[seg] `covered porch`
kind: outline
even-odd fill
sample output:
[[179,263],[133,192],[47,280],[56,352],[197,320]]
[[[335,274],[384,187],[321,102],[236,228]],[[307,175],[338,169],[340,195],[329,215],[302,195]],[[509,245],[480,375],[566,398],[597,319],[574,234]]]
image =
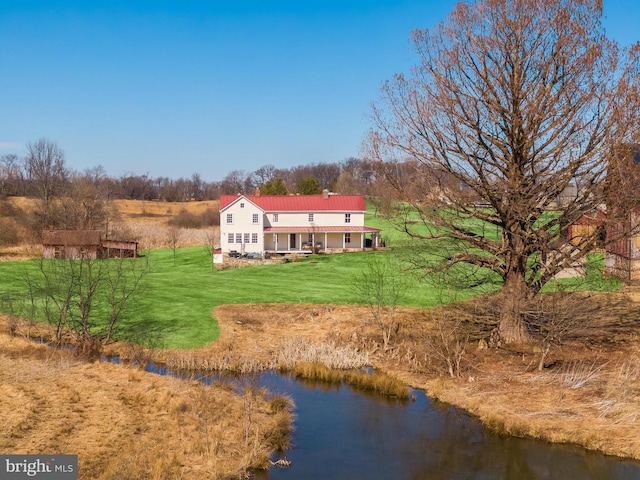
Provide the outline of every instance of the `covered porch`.
[[325,252],[332,250],[362,250],[366,248],[376,248],[380,246],[380,230],[376,228],[348,226],[339,226],[335,227],[269,227],[264,229],[264,249],[266,253],[281,254],[288,254],[292,253],[307,254]]

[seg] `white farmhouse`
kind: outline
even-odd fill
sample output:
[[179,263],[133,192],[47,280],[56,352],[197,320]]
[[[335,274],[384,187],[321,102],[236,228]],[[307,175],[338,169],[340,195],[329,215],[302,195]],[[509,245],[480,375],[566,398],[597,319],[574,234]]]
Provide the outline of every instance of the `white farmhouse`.
[[261,196],[258,190],[255,195],[220,195],[220,216],[221,248],[223,253],[236,252],[243,254],[253,252],[262,254],[267,253],[284,254],[289,253],[308,253],[312,251],[320,251],[360,249],[370,246],[378,247],[380,229],[364,227],[365,208],[364,196],[358,195],[339,195],[324,191],[319,195]]

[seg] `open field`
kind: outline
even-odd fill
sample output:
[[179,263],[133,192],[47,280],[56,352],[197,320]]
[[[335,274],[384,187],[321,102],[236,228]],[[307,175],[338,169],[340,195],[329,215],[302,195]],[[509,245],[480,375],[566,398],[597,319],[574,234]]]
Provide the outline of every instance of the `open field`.
[[[536,368],[541,359],[541,345],[510,348],[485,348],[495,324],[496,284],[479,285],[474,288],[449,288],[416,281],[401,303],[399,334],[388,350],[382,349],[380,332],[369,322],[366,307],[359,306],[351,282],[377,256],[390,254],[384,251],[318,256],[278,265],[254,265],[217,271],[212,268],[209,249],[202,245],[176,249],[163,248],[144,252],[149,263],[144,291],[124,322],[143,321],[163,333],[161,345],[167,349],[147,351],[144,355],[177,368],[252,370],[256,368],[276,368],[302,361],[317,361],[340,368],[371,364],[438,398],[478,415],[487,426],[503,433],[530,436],[556,442],[572,442],[615,455],[640,458],[639,428],[640,400],[640,324],[640,310],[635,293],[617,292],[622,283],[602,277],[597,268],[589,268],[586,279],[565,279],[549,287],[548,292],[567,289],[610,292],[576,294],[568,309],[572,314],[572,329],[554,343],[541,371]],[[0,297],[3,309],[19,306],[16,299],[24,297],[23,272],[37,273],[37,261],[0,261]],[[152,233],[168,227],[167,209],[169,204],[139,206],[122,206],[126,222],[147,222]],[[462,348],[456,377],[450,378],[448,373],[446,348],[456,347],[445,339],[454,339]],[[368,225],[389,229],[383,218],[368,219]],[[129,346],[117,344],[109,347],[126,357]],[[407,243],[396,232],[392,245]],[[548,293],[543,298],[553,305],[556,293]],[[149,244],[164,237],[149,235]],[[461,303],[437,306],[452,301]]]
[[56,350],[6,333],[7,317],[0,317],[0,408],[2,415],[0,434],[0,450],[4,452],[43,453],[73,453],[79,455],[79,478],[107,480],[138,479],[208,478],[215,479],[237,478],[249,468],[267,468],[272,449],[283,447],[291,422],[288,400],[281,397],[272,397],[259,390],[248,387],[236,395],[231,387],[220,385],[204,386],[200,383],[163,377],[130,367],[106,363],[85,363],[63,350]]
[[[212,269],[210,250],[204,246],[175,249],[162,249],[143,252],[146,257],[135,261],[148,263],[148,269],[141,292],[122,319],[125,324],[143,323],[162,336],[155,338],[156,344],[171,348],[197,348],[215,340],[218,335],[217,323],[211,317],[211,311],[217,306],[226,304],[295,303],[338,304],[354,305],[361,302],[353,287],[354,280],[364,272],[372,259],[385,255],[390,251],[376,251],[329,255],[318,255],[283,264],[253,265],[242,268],[231,268],[220,271]],[[6,313],[19,313],[30,306],[23,303],[29,298],[24,278],[27,273],[35,279],[39,274],[39,260],[0,262],[0,309]],[[415,307],[429,307],[453,301],[460,301],[475,295],[492,292],[500,288],[499,284],[480,284],[472,288],[445,286],[420,282],[417,276],[411,287],[404,294],[400,305]],[[620,286],[619,282],[604,278],[593,268],[586,279],[563,279],[563,285],[576,289],[616,290]],[[97,306],[96,312],[104,311],[106,307]],[[414,275],[407,270],[406,275]]]
[[[137,241],[141,249],[165,248],[173,245],[174,233],[177,247],[183,247],[219,243],[219,229],[216,224],[219,201],[185,202],[171,202],[124,200],[112,200],[105,205],[110,235],[126,240]],[[28,220],[37,205],[37,199],[24,197],[9,197],[0,201],[0,261],[29,259],[41,255],[42,247],[37,234],[28,228]],[[11,231],[10,238],[4,238],[2,234]]]
[[[219,271],[212,269],[210,252],[203,246],[175,250],[175,267],[173,249],[166,249],[143,252],[147,257],[136,261],[143,262],[148,260],[148,273],[144,278],[144,285],[137,302],[127,313],[123,321],[144,322],[163,331],[163,345],[167,347],[193,348],[202,346],[216,339],[218,334],[217,326],[210,313],[216,306],[229,303],[279,303],[356,304],[359,300],[352,286],[354,279],[363,272],[372,258],[388,254],[384,251],[329,255],[321,255],[283,264],[256,265]],[[37,260],[0,263],[0,276],[4,279],[0,288],[0,300],[4,301],[3,309],[13,308],[20,312],[20,299],[28,299],[24,281],[25,271],[37,279],[39,264]],[[403,304],[409,306],[427,307],[450,301],[451,292],[439,286],[420,286],[406,292]],[[484,286],[474,288],[455,290],[455,299],[459,300],[487,290]]]

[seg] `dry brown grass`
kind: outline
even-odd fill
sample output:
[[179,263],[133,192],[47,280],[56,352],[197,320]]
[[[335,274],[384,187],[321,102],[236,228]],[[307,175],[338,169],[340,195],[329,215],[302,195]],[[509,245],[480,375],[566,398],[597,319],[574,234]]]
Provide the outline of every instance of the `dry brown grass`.
[[[298,304],[292,305],[274,305],[250,304],[246,305],[225,305],[217,307],[213,313],[220,326],[220,336],[217,341],[205,347],[188,351],[176,350],[166,350],[156,353],[156,360],[173,368],[228,369],[241,371],[288,367],[297,361],[319,361],[340,368],[354,368],[371,363],[366,352],[372,351],[370,340],[377,330],[364,324],[364,311],[358,307],[346,306]],[[341,336],[347,332],[353,336],[354,343],[344,341]],[[367,342],[366,348],[360,341]],[[368,335],[360,334],[368,331]]]
[[444,313],[438,309],[426,310],[400,309],[400,331],[398,341],[385,351],[382,347],[378,332],[364,324],[365,313],[364,307],[319,305],[224,305],[213,312],[220,325],[221,335],[218,341],[206,347],[188,352],[163,351],[157,359],[175,364],[209,366],[223,358],[227,364],[258,368],[278,368],[281,352],[299,344],[333,345],[339,358],[348,350],[363,355],[376,367],[415,387],[425,389],[431,396],[465,409],[476,415],[491,429],[501,433],[538,438],[553,442],[571,442],[609,454],[640,459],[640,336],[640,308],[624,294],[586,294],[578,300],[584,304],[585,319],[561,345],[551,350],[544,371],[537,371],[540,353],[536,346],[517,348],[477,348],[488,338],[493,327],[489,298],[481,298],[453,307],[445,307],[448,316],[467,325],[464,336],[470,340],[461,364],[461,378],[450,378],[445,363],[435,355],[424,340]]
[[[310,351],[315,351],[314,361],[343,361],[345,357],[362,360],[414,387],[425,389],[430,395],[476,414],[490,428],[501,433],[545,439],[552,442],[571,442],[614,455],[640,459],[640,368],[640,307],[624,294],[592,294],[579,299],[585,306],[586,318],[562,345],[551,350],[545,370],[537,371],[540,353],[535,347],[509,348],[478,348],[493,328],[489,298],[480,298],[448,309],[447,315],[467,325],[465,333],[470,339],[458,378],[450,378],[445,364],[432,353],[424,340],[443,313],[438,309],[427,310],[403,309],[399,311],[400,330],[398,341],[386,350],[382,348],[379,332],[366,324],[364,307],[321,305],[224,305],[213,311],[222,331],[219,340],[203,348],[186,351],[170,350],[145,352],[147,357],[175,368],[185,369],[254,371],[294,363],[293,354],[289,353],[283,363],[282,351],[302,351],[295,362],[307,359]],[[148,440],[140,440],[139,445],[154,445],[162,428],[185,432],[176,422],[190,422],[191,432],[200,432],[200,443],[187,452],[179,449],[180,455],[208,450],[202,436],[202,419],[192,401],[199,395],[176,380],[159,379],[144,388],[132,388],[129,384],[142,382],[142,372],[127,373],[118,380],[122,367],[106,366],[99,375],[92,370],[100,366],[73,365],[74,377],[63,384],[49,384],[49,391],[36,392],[30,384],[28,388],[14,386],[15,382],[2,379],[6,408],[10,410],[24,404],[38,414],[49,404],[70,403],[86,394],[92,405],[101,402],[94,397],[109,398],[107,418],[116,418],[116,425],[134,424],[150,431]],[[36,378],[38,386],[42,377],[21,366],[4,366],[0,370],[5,377]],[[12,420],[9,438],[19,438],[21,430],[36,431],[27,414]],[[119,391],[108,392],[82,382],[88,371],[103,385],[118,384]],[[53,372],[42,384],[47,385],[71,360],[58,360],[56,369],[39,367],[41,372]],[[41,347],[28,344],[18,354],[28,363]],[[134,448],[119,437],[138,438],[134,427],[118,435],[119,448]],[[211,427],[209,448],[214,450],[221,431]],[[143,417],[137,403],[149,410],[159,409],[163,415]],[[88,449],[96,440],[85,434],[76,444]],[[162,405],[148,404],[150,390]],[[104,459],[114,451],[102,444]],[[127,462],[137,463],[138,453],[131,453]],[[48,445],[40,432],[36,445]],[[62,399],[56,390],[65,391],[72,398]],[[211,416],[208,425],[218,425],[220,419]],[[171,470],[173,463],[165,458],[163,468]],[[62,425],[53,425],[47,431],[64,430]],[[72,397],[76,384],[85,386]],[[110,422],[102,421],[94,433]],[[24,448],[22,443],[14,443],[15,448]]]
[[405,384],[396,378],[378,370],[371,372],[371,373],[359,370],[340,370],[329,367],[321,363],[313,362],[298,362],[293,369],[293,373],[299,378],[331,383],[346,383],[359,390],[364,391],[373,392],[388,397],[392,397],[405,400],[409,398],[409,389]]
[[[637,289],[624,293],[579,296],[581,320],[549,354],[542,372],[537,370],[541,352],[535,348],[476,348],[489,338],[493,325],[492,298],[478,298],[455,307],[427,310],[399,309],[399,337],[389,350],[383,350],[378,331],[366,324],[364,307],[319,305],[224,305],[213,312],[220,325],[221,335],[217,342],[198,350],[146,352],[147,357],[179,369],[254,371],[304,361],[317,361],[337,367],[370,363],[412,386],[425,389],[429,394],[477,415],[490,428],[503,433],[539,438],[554,442],[572,442],[610,454],[640,459],[640,309]],[[114,462],[112,478],[128,478],[122,472],[148,461],[156,473],[147,478],[163,478],[161,472],[171,472],[178,468],[194,468],[184,458],[194,458],[201,478],[222,473],[227,462],[203,458],[202,413],[192,403],[201,394],[172,379],[156,380],[151,388],[140,372],[122,374],[122,367],[106,366],[97,374],[92,366],[77,364],[68,359],[45,358],[46,367],[41,366],[41,347],[23,344],[17,358],[7,358],[6,338],[0,344],[1,410],[14,412],[0,429],[0,449],[8,445],[26,451],[40,445],[62,452],[74,437],[73,447],[90,453],[100,460]],[[168,219],[182,210],[198,212],[212,206],[205,202],[173,203],[117,201],[122,226],[138,238],[142,248],[167,247]],[[466,345],[459,369],[460,378],[449,378],[446,361],[434,354],[434,333],[444,317],[457,322]],[[65,433],[69,419],[80,414],[64,406],[67,422],[55,421],[52,406],[58,404],[81,404],[93,419],[75,428],[88,431],[77,436]],[[168,424],[172,429],[171,442],[176,442],[175,454],[153,458],[140,446],[154,448]],[[180,246],[209,242],[213,230],[201,230],[180,240]],[[39,246],[7,252],[11,259],[39,252]],[[184,448],[172,437],[188,430],[194,434]],[[27,412],[51,418],[44,431]],[[209,448],[215,450],[221,431],[212,427]],[[107,406],[96,415],[84,398]],[[128,454],[115,461],[112,454],[122,447]],[[143,416],[144,405],[163,414]],[[73,376],[52,384],[68,370]],[[233,449],[224,452],[234,458],[238,457]],[[88,469],[98,460],[86,459]],[[24,199],[19,208],[28,208],[28,199]],[[165,399],[157,402],[149,397]]]
[[[168,248],[173,246],[171,238],[173,229],[169,224],[171,220],[184,211],[195,215],[202,215],[209,209],[217,209],[219,204],[217,200],[197,202],[169,202],[126,200],[114,200],[113,205],[119,219],[112,224],[114,229],[121,237],[138,241],[141,249]],[[201,229],[189,228],[177,228],[177,242],[175,246],[179,248],[197,245],[209,245],[219,243],[219,227],[209,227]]]
[[[185,212],[199,217],[212,210],[218,210],[219,200],[192,202],[170,202],[127,200],[111,200],[109,208],[110,212],[109,229],[112,235],[127,240],[138,241],[140,249],[168,248],[173,247],[171,221]],[[4,242],[0,235],[0,260],[19,260],[37,257],[42,254],[42,246],[35,238],[31,241],[27,230],[16,222],[14,218],[4,217],[0,213],[0,230],[4,222],[8,222],[15,231],[18,244]],[[208,226],[201,228],[177,228],[177,241],[175,246],[179,248],[198,245],[211,245],[219,243],[219,227]],[[24,212],[20,215],[28,215],[36,209],[37,199],[22,197],[8,197],[6,200],[9,210]]]
[[167,202],[151,201],[129,200],[114,200],[113,204],[124,220],[136,218],[148,218],[150,222],[162,223],[166,224],[167,219],[183,210],[195,214],[201,214],[210,208],[217,208],[219,204],[218,200],[203,201],[197,202]]
[[288,400],[268,398],[262,390],[246,390],[239,395],[227,386],[205,386],[199,383],[163,377],[120,365],[82,362],[69,353],[31,342],[21,337],[11,337],[4,332],[0,336],[0,409],[3,413],[0,423],[0,451],[7,453],[74,453],[79,455],[80,479],[167,479],[171,478],[200,479],[237,478],[250,467],[267,467],[271,448],[285,446],[291,420],[290,407]]

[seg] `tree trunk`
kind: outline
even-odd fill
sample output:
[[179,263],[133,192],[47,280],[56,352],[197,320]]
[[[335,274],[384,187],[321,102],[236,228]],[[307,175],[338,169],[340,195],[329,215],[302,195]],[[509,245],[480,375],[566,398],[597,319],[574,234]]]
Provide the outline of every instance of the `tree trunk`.
[[529,291],[523,274],[513,273],[507,276],[502,292],[504,296],[504,302],[501,309],[499,327],[499,333],[502,340],[507,344],[518,343],[526,343],[531,341],[524,318],[524,307],[529,296]]

